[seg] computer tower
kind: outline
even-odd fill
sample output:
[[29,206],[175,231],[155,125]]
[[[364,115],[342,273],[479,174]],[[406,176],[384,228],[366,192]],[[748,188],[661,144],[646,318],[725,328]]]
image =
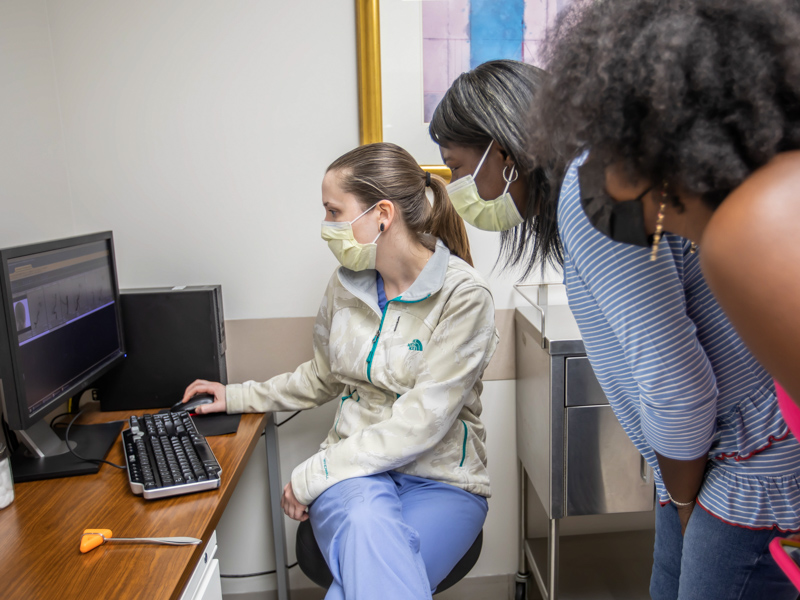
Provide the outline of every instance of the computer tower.
[[166,288],[146,288],[121,290],[122,321],[127,351],[124,360],[100,379],[95,386],[103,411],[160,408],[171,406],[181,399],[186,387],[197,378],[227,383],[225,334],[221,285]]

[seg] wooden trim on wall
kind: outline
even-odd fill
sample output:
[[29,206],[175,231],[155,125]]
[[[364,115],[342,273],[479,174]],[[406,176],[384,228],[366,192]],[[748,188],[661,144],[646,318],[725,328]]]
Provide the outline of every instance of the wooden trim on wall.
[[381,69],[379,0],[356,0],[357,59],[360,145],[383,141]]
[[[357,67],[359,114],[359,139],[361,145],[383,141],[381,49],[380,36],[380,0],[356,0]],[[423,169],[441,177],[449,183],[452,171],[444,165],[420,165]]]

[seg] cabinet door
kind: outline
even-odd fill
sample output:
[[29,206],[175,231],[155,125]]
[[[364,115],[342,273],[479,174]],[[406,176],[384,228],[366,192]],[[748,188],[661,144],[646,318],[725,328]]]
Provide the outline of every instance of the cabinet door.
[[597,380],[589,361],[587,357],[568,357],[566,361],[566,391],[565,406],[579,406],[609,404]]
[[223,600],[220,575],[219,563],[218,559],[213,559],[210,564],[200,584],[194,597],[194,600]]
[[202,582],[208,578],[217,548],[216,535],[216,531],[213,531],[211,536],[202,555],[199,560],[190,579],[187,583],[179,600],[197,600],[197,591],[202,584]]
[[566,437],[567,460],[566,476],[567,516],[632,512],[652,510],[654,505],[654,485],[651,472],[617,420],[609,405],[573,407],[567,408]]

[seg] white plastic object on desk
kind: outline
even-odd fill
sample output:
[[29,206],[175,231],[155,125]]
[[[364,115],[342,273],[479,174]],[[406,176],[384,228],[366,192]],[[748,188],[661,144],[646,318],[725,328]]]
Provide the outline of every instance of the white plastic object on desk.
[[0,422],[0,510],[10,505],[14,498],[14,493],[13,480],[10,462],[10,453],[2,427],[2,422]]
[[7,457],[0,459],[0,510],[11,504],[14,498],[14,493],[13,480],[10,463],[10,458]]

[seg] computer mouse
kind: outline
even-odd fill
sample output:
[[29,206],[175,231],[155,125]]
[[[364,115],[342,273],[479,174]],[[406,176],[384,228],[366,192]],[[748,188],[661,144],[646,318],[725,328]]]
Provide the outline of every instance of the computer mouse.
[[188,412],[193,412],[196,407],[202,405],[209,404],[214,402],[214,396],[211,394],[201,393],[194,396],[184,403],[180,401],[170,408],[170,412],[174,412],[184,410]]

